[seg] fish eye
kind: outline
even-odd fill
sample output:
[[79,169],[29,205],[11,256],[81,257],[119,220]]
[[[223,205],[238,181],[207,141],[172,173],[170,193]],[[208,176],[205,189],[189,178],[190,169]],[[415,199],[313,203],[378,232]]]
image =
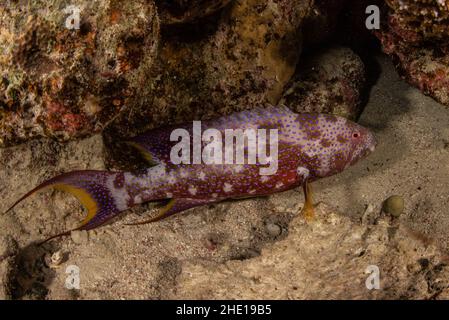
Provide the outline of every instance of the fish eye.
[[353,138],[357,139],[358,137],[359,139],[360,135],[358,132],[354,132],[353,134]]

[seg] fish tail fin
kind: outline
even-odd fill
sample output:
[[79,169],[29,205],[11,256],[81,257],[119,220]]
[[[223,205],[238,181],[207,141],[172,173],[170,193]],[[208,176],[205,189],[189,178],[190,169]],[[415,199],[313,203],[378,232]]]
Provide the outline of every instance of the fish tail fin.
[[[75,230],[90,230],[103,224],[108,220],[112,218],[122,211],[126,210],[129,206],[124,183],[124,173],[120,172],[113,172],[85,170],[87,171],[75,171],[60,175],[46,181],[29,192],[22,197],[5,212],[9,212],[25,199],[37,192],[51,188],[69,193],[73,195],[77,198],[87,211],[87,216]],[[63,236],[69,234],[71,230],[45,240],[44,242],[59,236]]]

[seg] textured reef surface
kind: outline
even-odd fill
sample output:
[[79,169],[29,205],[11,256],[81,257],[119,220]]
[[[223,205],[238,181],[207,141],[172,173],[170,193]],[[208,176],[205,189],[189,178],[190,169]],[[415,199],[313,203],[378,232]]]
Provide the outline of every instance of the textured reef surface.
[[214,13],[221,9],[231,2],[231,0],[156,0],[156,4],[159,9],[159,16],[162,24],[174,24],[191,22],[197,19],[205,17]]
[[389,0],[390,12],[383,27],[377,34],[382,43],[384,52],[392,57],[401,75],[411,84],[417,87],[426,94],[431,96],[444,105],[449,106],[449,1],[444,0],[434,1],[419,0],[409,1],[402,1]]
[[[66,140],[98,132],[118,114],[124,105],[129,104],[143,85],[155,55],[159,33],[159,26],[156,8],[151,2],[143,0],[122,2],[114,0],[100,1],[81,1],[51,0],[53,1],[8,1],[0,6],[0,146],[15,144],[36,137],[45,136]],[[65,22],[73,12],[68,5],[77,6],[80,10],[80,20],[79,29],[68,29]]]
[[298,68],[295,75],[287,86],[280,103],[287,106],[294,111],[303,112],[313,112],[328,113],[342,116],[351,119],[357,119],[361,111],[361,96],[365,83],[365,67],[362,61],[351,49],[344,47],[337,46],[323,49],[306,57]]

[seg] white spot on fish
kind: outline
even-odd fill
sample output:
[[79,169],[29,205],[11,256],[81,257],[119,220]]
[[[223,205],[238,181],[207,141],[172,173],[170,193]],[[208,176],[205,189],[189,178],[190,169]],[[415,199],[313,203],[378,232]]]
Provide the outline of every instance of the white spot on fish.
[[307,168],[303,167],[298,167],[297,170],[298,177],[299,176],[304,179],[308,177],[310,173],[310,172]]
[[251,190],[247,193],[252,194],[256,193],[256,190],[252,189],[254,190]]
[[213,198],[217,198],[218,196],[218,194],[217,193],[213,193],[212,196]]
[[183,178],[189,177],[187,176],[189,175],[187,170],[185,169],[181,169],[180,172],[180,176]]
[[177,182],[177,178],[174,176],[176,175],[170,174],[167,179],[167,182],[171,184],[175,184]]
[[233,187],[232,185],[228,183],[224,183],[223,191],[227,193],[232,191]]
[[196,195],[197,191],[197,188],[193,186],[190,186],[188,190],[191,195]]
[[116,207],[119,211],[122,211],[128,208],[128,202],[130,198],[130,197],[126,189],[127,188],[116,188],[114,184],[115,176],[114,174],[107,179],[106,183],[106,187],[109,192],[114,200],[114,203]]
[[263,176],[260,178],[261,182],[265,183],[266,182],[270,179],[269,178],[268,176]]
[[169,192],[167,192],[166,195],[167,198],[173,198],[173,194]]
[[202,170],[198,175],[198,177],[200,180],[205,181],[206,179],[206,175]]
[[285,185],[281,182],[278,182],[275,187],[277,189],[278,189],[284,186]]

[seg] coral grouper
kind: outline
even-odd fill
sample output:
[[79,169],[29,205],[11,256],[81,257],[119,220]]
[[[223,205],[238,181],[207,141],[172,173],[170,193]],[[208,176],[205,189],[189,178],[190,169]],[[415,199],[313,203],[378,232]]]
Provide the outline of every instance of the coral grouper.
[[[123,211],[135,205],[150,201],[170,200],[156,217],[138,224],[155,221],[190,208],[230,199],[267,195],[302,186],[307,197],[303,212],[307,218],[313,216],[313,208],[309,183],[317,179],[338,173],[373,151],[376,143],[373,134],[365,128],[344,118],[322,114],[296,114],[284,107],[268,107],[270,108],[245,111],[221,118],[200,123],[200,130],[206,134],[199,138],[199,146],[195,146],[195,130],[192,123],[152,130],[130,141],[153,164],[143,172],[74,171],[53,178],[45,182],[21,198],[13,207],[33,193],[50,187],[69,192],[76,196],[87,210],[87,216],[77,230],[88,230],[99,226]],[[236,163],[224,158],[231,156],[219,139],[230,131],[245,133],[243,153],[249,157],[244,163]],[[252,137],[251,132],[257,134],[257,148],[270,150],[270,154],[253,161],[250,160]],[[194,143],[185,150],[179,149],[179,141],[172,141],[175,132],[188,134],[188,143],[192,137]],[[188,161],[203,149],[202,157]],[[238,138],[232,136],[232,145],[237,148]],[[262,173],[262,168],[268,169],[271,164],[272,172]],[[179,155],[186,161],[179,161]],[[207,155],[208,151],[212,153],[208,159]],[[212,136],[207,139],[207,133]]]

